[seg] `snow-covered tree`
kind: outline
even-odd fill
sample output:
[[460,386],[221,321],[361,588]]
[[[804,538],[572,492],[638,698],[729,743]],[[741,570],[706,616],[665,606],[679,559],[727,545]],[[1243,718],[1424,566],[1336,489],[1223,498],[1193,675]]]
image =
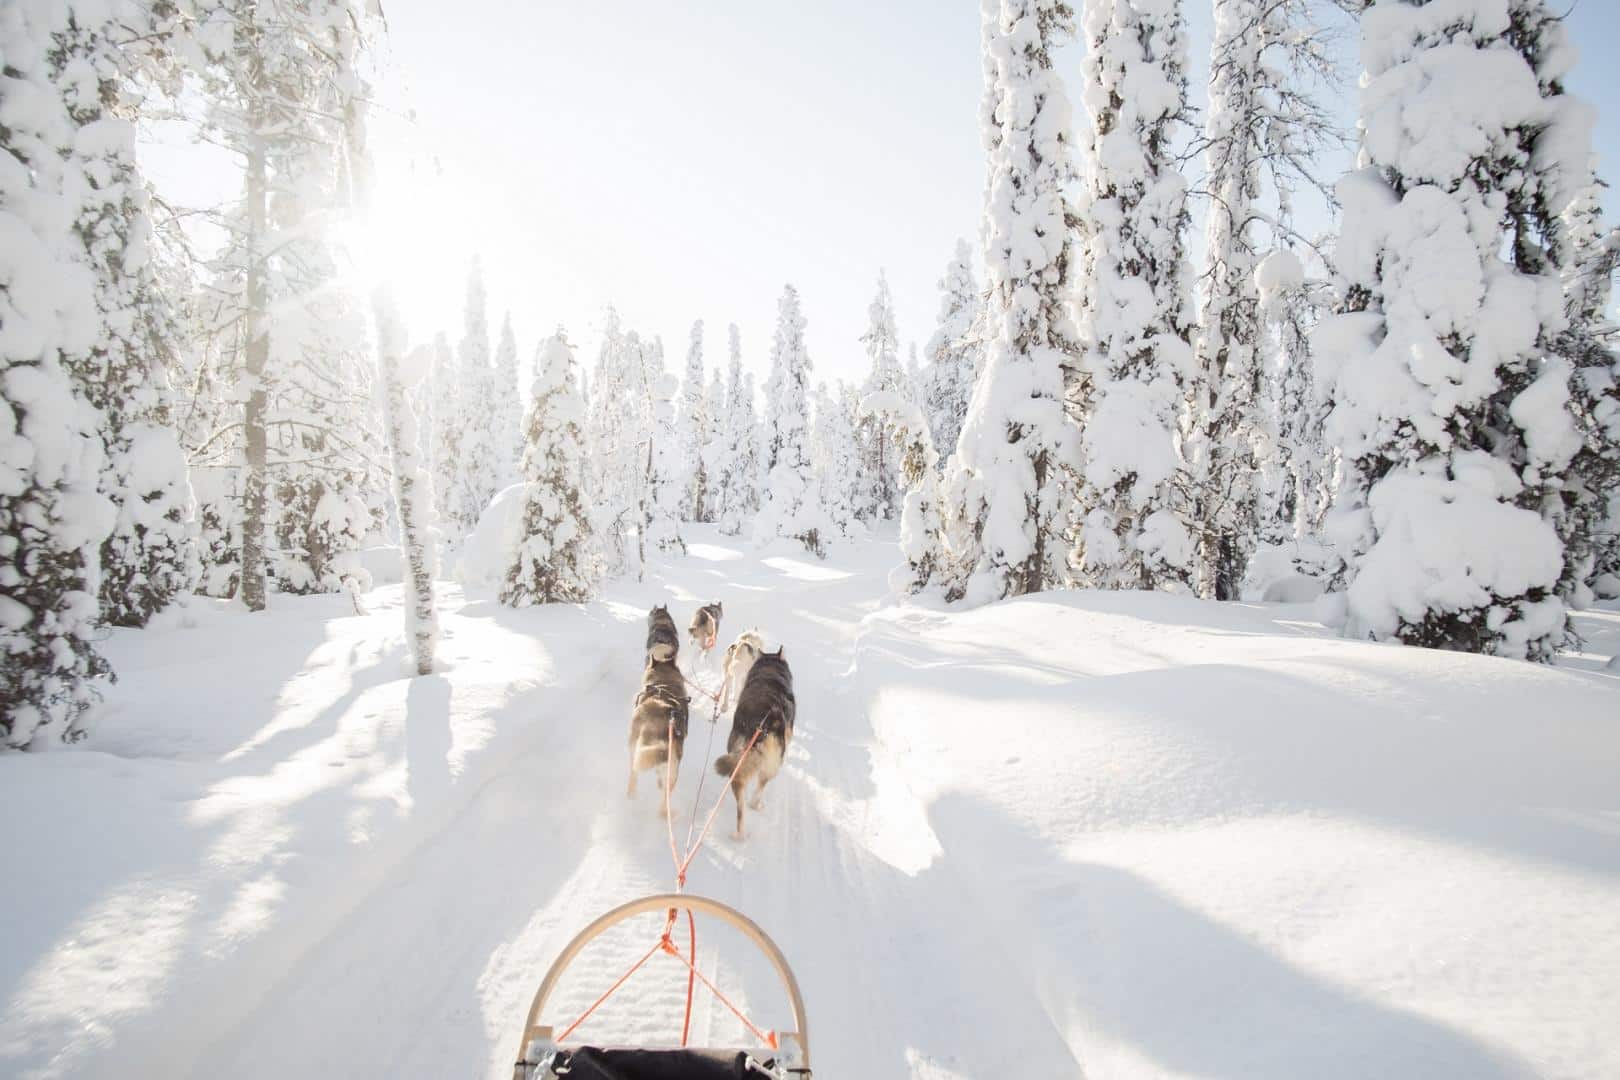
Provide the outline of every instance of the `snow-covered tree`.
[[681,512],[686,521],[707,521],[711,485],[703,452],[704,434],[708,426],[707,405],[705,394],[703,358],[703,322],[697,319],[692,326],[684,378],[681,385],[679,410],[676,417],[678,460],[678,473],[683,489]]
[[832,528],[841,536],[850,537],[855,527],[855,481],[859,475],[859,449],[853,424],[854,414],[848,409],[846,389],[841,382],[832,392],[824,381],[817,386],[814,402],[812,454],[816,478],[816,497]]
[[94,678],[108,669],[94,647],[100,546],[112,527],[113,509],[96,490],[103,458],[93,410],[76,397],[61,357],[89,353],[101,332],[96,280],[72,231],[86,177],[83,163],[71,153],[76,129],[53,73],[50,55],[68,12],[44,3],[0,6],[0,40],[5,75],[0,81],[0,151],[8,168],[0,169],[0,376],[0,746],[23,747],[38,739],[78,737],[81,715],[95,699]]
[[407,597],[404,609],[406,634],[418,674],[431,674],[438,635],[438,622],[433,588],[437,558],[431,534],[431,488],[426,471],[421,466],[420,439],[409,396],[410,387],[426,378],[433,361],[431,351],[420,347],[406,356],[407,341],[395,302],[385,290],[379,290],[374,298],[380,388],[389,451]]
[[1085,244],[1078,316],[1082,350],[1072,393],[1081,417],[1083,440],[1079,495],[1082,518],[1075,551],[1079,580],[1095,588],[1154,588],[1192,583],[1195,542],[1178,487],[1182,464],[1178,444],[1178,419],[1186,381],[1194,372],[1184,236],[1187,225],[1186,186],[1173,158],[1172,139],[1187,110],[1186,48],[1181,0],[1139,4],[1090,1],[1083,16],[1088,49],[1083,62],[1083,99],[1092,120],[1080,227]]
[[460,383],[459,436],[456,509],[463,534],[473,528],[498,489],[500,479],[498,458],[502,445],[495,426],[500,409],[497,405],[495,376],[491,364],[487,316],[487,299],[480,260],[475,259],[469,276],[463,335],[458,351]]
[[1342,451],[1344,469],[1328,531],[1346,565],[1346,632],[1422,645],[1549,660],[1566,634],[1565,606],[1558,593],[1567,555],[1557,527],[1559,491],[1581,441],[1570,407],[1572,363],[1551,349],[1568,322],[1557,265],[1546,260],[1534,222],[1536,204],[1553,196],[1562,150],[1560,119],[1544,96],[1562,58],[1542,53],[1529,62],[1517,45],[1547,31],[1551,14],[1540,0],[1432,4],[1379,0],[1362,14],[1362,164],[1338,186],[1345,217],[1334,257],[1344,280],[1340,313],[1323,323],[1314,337],[1320,378],[1333,389],[1327,433]]
[[813,463],[810,450],[808,386],[811,364],[804,342],[805,320],[801,312],[797,291],[789,284],[779,301],[779,315],[771,352],[771,372],[766,391],[768,485],[756,521],[754,536],[756,543],[779,537],[797,539],[809,552],[823,556],[827,524],[815,498]]
[[1318,537],[1331,496],[1335,456],[1322,434],[1327,408],[1315,385],[1308,336],[1320,317],[1319,285],[1308,282],[1302,262],[1290,249],[1277,248],[1260,261],[1254,272],[1261,336],[1262,373],[1258,428],[1260,433],[1256,522],[1260,543],[1273,544]]
[[634,404],[639,398],[631,389],[632,373],[640,371],[639,339],[631,342],[616,311],[610,307],[605,313],[601,341],[591,381],[591,394],[586,421],[588,489],[592,495],[595,533],[602,539],[605,554],[614,569],[621,571],[632,568],[626,541],[630,530],[639,528],[641,505],[640,485],[646,473],[644,437],[635,425]]
[[517,480],[524,451],[523,412],[517,360],[518,350],[509,312],[504,316],[493,368],[491,400],[493,409],[490,426],[497,476],[496,490],[500,490]]
[[147,190],[136,168],[135,127],[129,102],[142,52],[125,40],[146,27],[126,26],[118,16],[136,16],[108,5],[78,4],[57,34],[50,56],[51,81],[73,127],[68,174],[74,180],[66,194],[75,204],[73,230],[82,248],[78,255],[94,276],[99,330],[87,351],[65,353],[62,359],[79,395],[95,409],[104,462],[98,488],[116,507],[113,529],[101,548],[101,619],[114,625],[139,626],[178,596],[189,594],[198,576],[194,511],[185,458],[171,421],[172,394],[168,383],[167,360],[179,347],[177,326],[157,279]]
[[562,328],[540,344],[536,359],[537,374],[527,423],[522,475],[526,488],[520,541],[501,593],[501,602],[516,607],[540,603],[581,602],[594,597],[602,575],[585,488],[584,408],[576,386],[574,352]]
[[928,362],[920,390],[934,443],[943,457],[948,459],[955,451],[978,371],[981,349],[975,333],[983,306],[983,299],[973,274],[971,250],[966,240],[958,239],[954,254],[938,284],[941,297],[937,326],[925,349]]
[[760,472],[756,442],[757,420],[751,374],[743,372],[738,328],[733,323],[729,329],[730,356],[721,466],[718,480],[720,505],[718,509],[722,532],[738,536],[744,523],[752,519],[758,508],[757,478]]
[[722,477],[725,468],[726,440],[726,385],[724,376],[718,366],[713,373],[703,405],[704,424],[701,432],[700,461],[705,481],[700,515],[694,519],[706,523],[720,522],[723,509]]
[[376,479],[373,459],[378,439],[369,409],[371,398],[362,306],[342,285],[332,227],[346,208],[348,140],[367,88],[356,72],[368,22],[353,0],[288,0],[272,13],[253,0],[221,0],[208,8],[208,32],[198,34],[213,140],[236,154],[243,164],[243,195],[223,225],[230,243],[217,261],[210,325],[230,339],[221,347],[220,372],[240,410],[194,448],[194,454],[219,455],[240,474],[240,509],[239,597],[250,610],[261,610],[272,569],[283,587],[333,587],[346,573],[341,565],[370,526],[371,509],[364,496]]
[[938,460],[927,420],[921,408],[898,394],[890,392],[870,395],[859,404],[863,413],[881,418],[895,446],[905,492],[901,521],[900,544],[906,561],[905,574],[899,585],[908,593],[919,593],[936,585],[946,569],[948,556],[945,544],[939,483]]
[[1077,436],[1064,411],[1064,369],[1077,349],[1067,306],[1074,286],[1064,190],[1073,177],[1068,130],[1070,107],[1053,65],[1053,50],[1072,35],[1072,10],[1059,0],[984,0],[985,107],[981,113],[989,176],[983,233],[987,295],[985,367],[975,388],[947,485],[948,532],[953,538],[950,595],[978,603],[1041,590],[1062,580],[1069,499],[1063,475],[1076,464]]
[[439,529],[457,537],[461,536],[461,517],[457,500],[461,439],[461,396],[464,385],[447,335],[441,331],[434,338],[433,367],[428,383],[431,387],[432,420],[430,460],[434,503]]
[[1292,192],[1298,183],[1314,184],[1317,151],[1339,139],[1332,117],[1313,96],[1314,87],[1331,83],[1333,71],[1311,0],[1216,0],[1204,148],[1208,159],[1208,209],[1203,271],[1201,324],[1193,339],[1196,365],[1189,402],[1192,431],[1186,447],[1198,545],[1196,587],[1201,596],[1233,600],[1260,528],[1257,448],[1264,439],[1262,333],[1256,272],[1264,258],[1291,240]]
[[[897,464],[881,417],[862,415],[856,428],[860,449],[860,472],[855,494],[855,515],[862,520],[888,520],[898,515],[900,487]],[[888,393],[903,394],[907,383],[899,356],[899,341],[895,323],[892,297],[884,274],[880,272],[876,292],[868,310],[868,328],[861,338],[871,366],[862,390],[865,395]]]
[[675,419],[676,380],[666,369],[661,339],[641,344],[639,351],[641,374],[634,386],[634,401],[638,408],[638,427],[645,445],[645,469],[641,497],[640,530],[644,545],[649,544],[660,553],[685,552],[686,548],[680,529],[682,497],[685,491],[682,455]]

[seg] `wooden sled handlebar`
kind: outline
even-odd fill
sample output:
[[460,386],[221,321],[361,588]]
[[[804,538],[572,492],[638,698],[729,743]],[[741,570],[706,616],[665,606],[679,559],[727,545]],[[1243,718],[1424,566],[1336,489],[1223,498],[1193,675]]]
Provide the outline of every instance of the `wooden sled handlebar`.
[[599,916],[571,939],[548,970],[534,997],[526,1018],[518,1051],[518,1060],[522,1062],[534,1040],[550,1041],[552,1029],[539,1023],[540,1015],[561,977],[585,946],[613,926],[638,915],[655,912],[686,911],[711,915],[741,932],[771,962],[790,1000],[795,1028],[784,1041],[784,1048],[795,1046],[803,1069],[810,1067],[807,1015],[799,986],[782,952],[772,939],[753,921],[726,904],[703,896],[674,893],[652,895],[623,904]]

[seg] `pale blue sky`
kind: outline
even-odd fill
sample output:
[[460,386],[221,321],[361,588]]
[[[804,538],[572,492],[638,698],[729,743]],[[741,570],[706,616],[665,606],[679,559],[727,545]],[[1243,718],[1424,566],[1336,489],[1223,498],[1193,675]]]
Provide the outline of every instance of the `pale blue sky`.
[[[373,124],[382,185],[377,259],[395,275],[416,338],[441,328],[459,337],[466,264],[475,250],[485,258],[494,325],[510,307],[525,360],[539,336],[561,321],[590,354],[602,305],[613,300],[630,326],[663,337],[672,368],[679,368],[692,319],[706,320],[710,364],[724,359],[726,322],[739,322],[749,365],[763,371],[778,297],[785,280],[800,287],[817,377],[859,377],[866,365],[859,338],[880,266],[895,292],[902,340],[924,343],[934,327],[937,279],[958,235],[975,239],[985,177],[976,116],[981,89],[976,0],[707,0],[702,4],[623,0],[610,4],[524,0],[389,0],[384,111]],[[1578,0],[1569,23],[1584,55],[1570,88],[1600,107],[1599,167],[1620,177],[1620,70],[1607,53],[1620,38],[1620,2]],[[1201,102],[1209,30],[1208,3],[1190,0],[1194,103]],[[1073,45],[1059,56],[1060,72],[1077,98],[1080,48]],[[1353,116],[1353,71],[1342,107]]]

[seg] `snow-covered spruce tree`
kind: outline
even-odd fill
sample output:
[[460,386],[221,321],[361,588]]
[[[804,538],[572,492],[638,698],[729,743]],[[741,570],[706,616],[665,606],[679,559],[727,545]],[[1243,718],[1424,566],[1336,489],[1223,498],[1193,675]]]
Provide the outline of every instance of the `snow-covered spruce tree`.
[[1532,168],[1551,116],[1536,71],[1514,45],[1545,6],[1532,0],[1427,4],[1380,0],[1362,14],[1362,163],[1338,188],[1345,215],[1335,256],[1344,279],[1341,312],[1323,323],[1314,337],[1319,377],[1333,389],[1327,434],[1343,452],[1343,475],[1329,524],[1329,537],[1346,561],[1347,633],[1442,648],[1550,660],[1564,637],[1567,617],[1557,590],[1566,563],[1557,525],[1558,493],[1580,441],[1569,405],[1572,364],[1548,350],[1567,322],[1557,270],[1540,259],[1528,224],[1534,202],[1545,194]]
[[[220,369],[242,411],[198,444],[196,454],[240,455],[240,485],[240,506],[239,597],[251,611],[264,608],[269,566],[267,540],[280,521],[277,553],[285,578],[290,557],[304,555],[308,576],[320,580],[345,552],[334,549],[326,559],[315,551],[334,535],[365,531],[350,512],[355,490],[364,490],[367,447],[375,443],[368,421],[362,313],[338,282],[329,228],[348,197],[341,177],[350,117],[366,90],[355,70],[367,22],[353,0],[288,0],[272,11],[255,0],[218,0],[208,8],[209,33],[194,35],[206,62],[200,66],[212,137],[243,161],[243,196],[223,225],[231,241],[218,261],[210,325],[231,337],[221,347]],[[300,538],[291,533],[317,516],[313,532]],[[277,512],[303,500],[307,513]],[[370,517],[362,498],[360,517]]]
[[472,529],[499,488],[499,436],[495,428],[498,410],[495,400],[496,383],[491,363],[487,316],[487,301],[480,260],[475,258],[469,277],[463,335],[458,351],[458,365],[461,382],[459,418],[461,427],[456,480],[456,507],[462,534]]
[[611,306],[605,313],[601,343],[593,371],[586,426],[588,488],[592,496],[594,533],[602,539],[605,555],[614,571],[622,572],[633,568],[627,541],[630,530],[638,528],[641,509],[641,482],[645,474],[644,437],[637,425],[634,404],[638,399],[631,389],[632,368],[640,371],[639,340],[626,335],[617,312]]
[[1064,410],[1064,369],[1077,349],[1067,306],[1074,287],[1063,187],[1073,178],[1068,132],[1070,108],[1053,65],[1052,51],[1072,33],[1072,9],[1060,0],[987,0],[985,30],[986,106],[983,139],[988,156],[988,191],[983,232],[987,295],[985,368],[973,395],[947,485],[948,530],[955,539],[949,596],[979,603],[1041,590],[1063,580],[1069,498],[1063,473],[1077,464],[1077,435]]
[[675,402],[678,386],[676,378],[667,371],[661,339],[655,338],[652,343],[642,343],[640,350],[642,373],[636,387],[639,415],[638,428],[646,445],[640,531],[644,543],[660,553],[685,552],[686,546],[680,531],[682,497],[686,489],[681,449],[675,421]]
[[493,368],[491,396],[492,405],[491,434],[497,476],[496,491],[518,481],[522,457],[525,451],[522,399],[518,373],[517,346],[511,323],[511,316],[508,312],[504,317]]
[[409,400],[410,386],[425,379],[432,364],[432,352],[422,347],[405,357],[407,342],[396,304],[386,290],[379,290],[374,299],[379,377],[385,427],[389,449],[407,597],[404,607],[406,631],[418,675],[432,673],[439,628],[433,588],[437,558],[431,534],[431,489],[426,471],[421,468],[417,422]]
[[[900,487],[897,464],[881,417],[862,415],[856,429],[860,450],[860,476],[855,494],[855,515],[862,521],[889,520],[898,515]],[[868,328],[860,339],[866,350],[871,366],[862,390],[863,394],[901,393],[907,379],[899,357],[899,341],[895,323],[892,299],[885,275],[880,271],[876,292],[868,310]]]
[[685,520],[699,522],[707,520],[708,504],[712,497],[703,452],[704,434],[708,424],[703,368],[703,322],[699,319],[693,323],[676,419],[678,462],[678,473],[682,486],[681,513]]
[[937,326],[924,351],[928,361],[923,386],[918,388],[923,400],[934,444],[947,460],[954,452],[972,393],[981,350],[975,334],[983,300],[972,270],[971,251],[967,242],[959,239],[953,257],[938,284],[941,296]]
[[1313,184],[1318,151],[1341,138],[1332,117],[1311,94],[1315,87],[1332,84],[1334,75],[1322,31],[1313,18],[1313,0],[1216,0],[1207,121],[1203,143],[1208,163],[1208,211],[1203,265],[1201,323],[1193,339],[1196,367],[1189,397],[1191,430],[1185,450],[1198,546],[1196,588],[1206,598],[1234,599],[1259,532],[1256,446],[1263,440],[1261,324],[1256,273],[1262,259],[1290,240],[1293,190],[1301,182]]
[[1078,314],[1082,351],[1073,391],[1084,434],[1079,496],[1082,519],[1074,556],[1080,582],[1093,587],[1148,589],[1191,584],[1195,541],[1178,487],[1181,462],[1177,435],[1184,385],[1194,372],[1184,236],[1188,221],[1185,182],[1175,166],[1171,143],[1176,125],[1185,123],[1187,83],[1184,26],[1180,0],[1135,4],[1092,1],[1085,8],[1084,101],[1092,119],[1081,225],[1085,251]]
[[80,3],[56,34],[50,56],[52,81],[73,126],[68,196],[75,204],[74,232],[83,250],[78,255],[94,276],[100,328],[87,351],[65,353],[62,360],[80,396],[96,410],[104,460],[98,487],[117,509],[112,531],[101,547],[101,620],[115,625],[140,626],[175,598],[190,592],[198,576],[194,511],[185,458],[171,422],[167,360],[179,347],[179,330],[157,281],[146,187],[136,167],[133,109],[126,103],[144,54],[123,40],[142,30],[115,22],[112,6]]
[[428,383],[432,388],[431,474],[438,527],[453,540],[463,536],[457,496],[461,441],[460,404],[464,384],[447,335],[441,331],[435,336],[432,373]]
[[722,532],[734,536],[740,533],[744,522],[751,520],[757,506],[755,479],[758,474],[754,433],[757,425],[752,384],[746,379],[742,366],[739,332],[735,324],[729,326],[730,355],[726,409],[719,478],[720,498],[719,517]]
[[1301,260],[1287,248],[1277,248],[1260,261],[1254,272],[1261,330],[1262,375],[1258,425],[1261,435],[1256,513],[1259,542],[1276,544],[1318,537],[1331,496],[1335,455],[1322,434],[1327,405],[1316,389],[1307,337],[1321,316],[1321,283],[1308,281]]
[[279,283],[290,299],[271,330],[269,363],[276,376],[276,390],[267,419],[267,462],[271,481],[268,523],[274,542],[265,560],[278,590],[295,594],[333,592],[370,583],[358,557],[376,522],[372,497],[386,475],[382,463],[383,442],[378,423],[364,305],[345,283],[341,251],[331,233],[316,223],[349,209],[347,185],[348,154],[342,142],[335,148],[310,145],[278,159],[277,191],[271,202],[270,225],[284,229],[277,256]]
[[815,498],[813,463],[811,459],[807,390],[811,366],[804,340],[806,321],[801,313],[798,292],[789,284],[779,301],[779,315],[771,352],[771,372],[766,391],[766,410],[768,482],[756,521],[754,540],[762,543],[778,537],[796,539],[810,552],[824,557],[827,525]]
[[855,496],[854,481],[858,475],[859,453],[853,422],[853,414],[847,409],[845,387],[841,382],[831,393],[825,382],[818,384],[815,394],[812,441],[812,457],[816,479],[816,497],[831,526],[839,536],[850,537],[855,529]]
[[703,406],[704,425],[701,432],[700,461],[705,483],[702,513],[696,520],[706,523],[720,522],[723,506],[722,477],[725,466],[726,441],[725,434],[726,410],[726,387],[724,375],[717,365],[713,373]]
[[1614,275],[1620,257],[1620,232],[1603,224],[1601,198],[1604,185],[1596,176],[1591,148],[1595,115],[1590,106],[1566,93],[1562,81],[1575,57],[1561,18],[1540,4],[1519,3],[1513,40],[1535,72],[1549,115],[1547,126],[1537,137],[1534,164],[1542,191],[1528,214],[1515,219],[1515,261],[1521,268],[1538,263],[1538,246],[1545,246],[1545,261],[1559,271],[1563,286],[1567,327],[1554,343],[1557,353],[1573,363],[1572,402],[1583,441],[1565,479],[1559,528],[1566,547],[1565,571],[1559,585],[1560,595],[1577,608],[1590,602],[1592,589],[1605,596],[1620,596],[1620,360],[1614,323],[1607,317]]
[[60,357],[89,353],[101,332],[96,284],[72,230],[86,178],[71,151],[76,130],[53,77],[49,55],[66,22],[66,12],[50,4],[10,4],[0,7],[0,156],[0,263],[0,746],[16,748],[55,737],[76,739],[82,714],[95,701],[94,678],[109,671],[94,646],[100,546],[112,527],[112,508],[97,491],[102,456],[93,411],[76,397]]
[[585,479],[584,408],[577,389],[573,350],[562,328],[540,344],[536,358],[537,373],[527,425],[522,474],[526,488],[520,542],[500,595],[501,602],[514,607],[560,602],[583,602],[594,597],[602,575],[584,488]]
[[938,461],[927,419],[919,406],[892,392],[869,395],[860,402],[860,412],[881,418],[895,446],[905,492],[901,521],[900,544],[906,561],[905,574],[899,585],[912,594],[931,589],[938,581],[948,564],[942,521]]

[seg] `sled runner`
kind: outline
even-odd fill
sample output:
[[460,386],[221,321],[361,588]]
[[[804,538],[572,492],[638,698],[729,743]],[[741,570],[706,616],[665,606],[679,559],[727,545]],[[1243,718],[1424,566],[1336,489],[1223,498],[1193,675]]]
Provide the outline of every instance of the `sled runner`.
[[[513,1080],[761,1080],[811,1080],[806,1012],[797,982],[780,949],[756,923],[727,905],[705,897],[677,893],[656,894],[621,905],[594,920],[567,944],[542,980],[525,1019]],[[560,1045],[604,1001],[659,950],[677,957],[690,969],[687,1008],[690,1021],[691,976],[701,980],[765,1045],[756,1049],[686,1048],[684,1033],[681,1048],[663,1049]],[[791,1002],[794,1032],[761,1032],[694,967],[695,957],[683,956],[671,937],[678,912],[685,911],[690,926],[694,912],[714,916],[739,931],[771,962]],[[614,926],[634,916],[661,911],[669,914],[660,940],[578,1019],[558,1036],[551,1025],[541,1023],[541,1013],[564,972],[588,943]]]

